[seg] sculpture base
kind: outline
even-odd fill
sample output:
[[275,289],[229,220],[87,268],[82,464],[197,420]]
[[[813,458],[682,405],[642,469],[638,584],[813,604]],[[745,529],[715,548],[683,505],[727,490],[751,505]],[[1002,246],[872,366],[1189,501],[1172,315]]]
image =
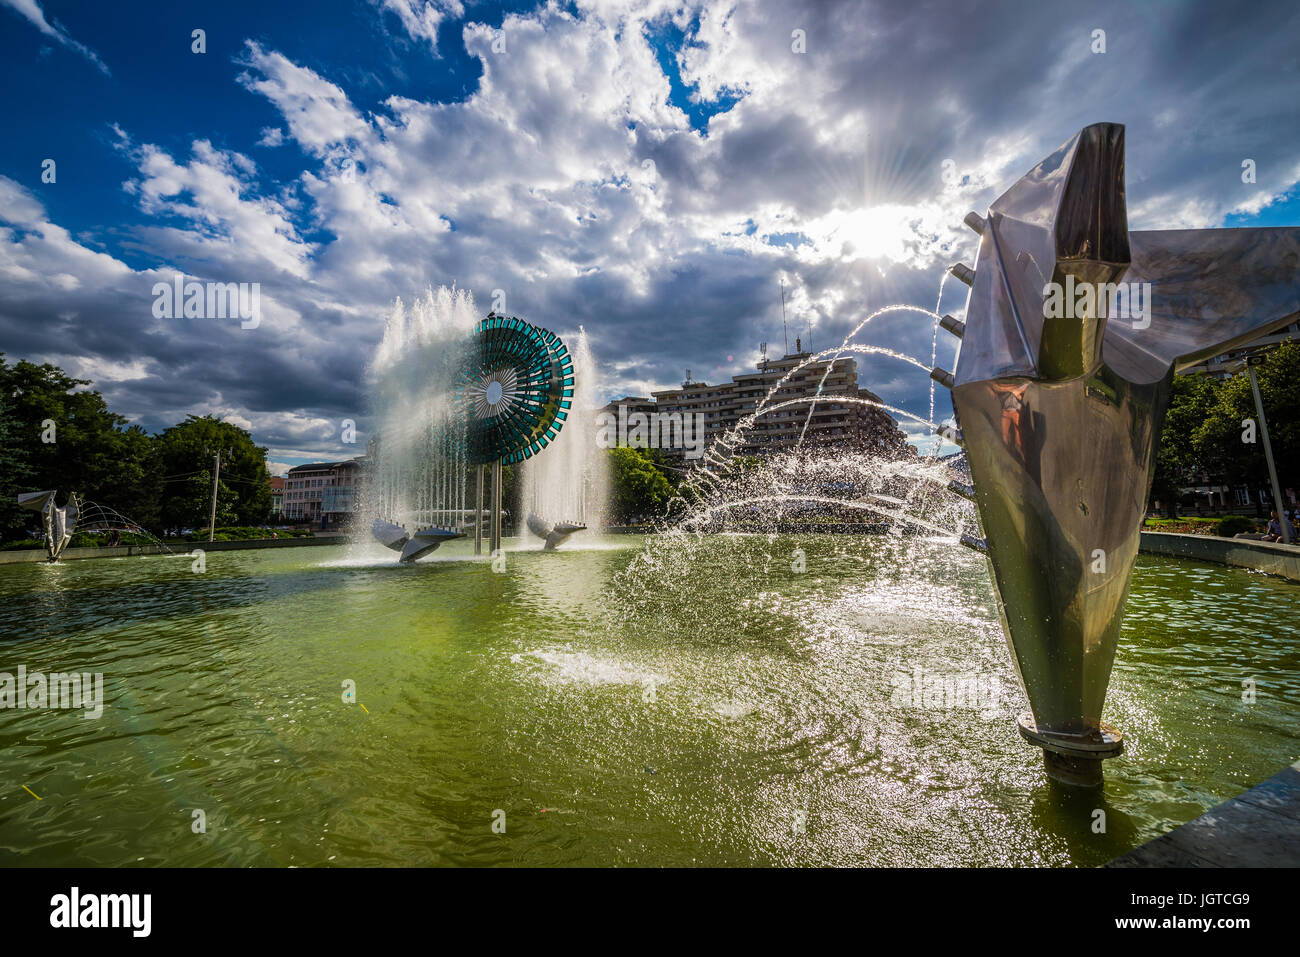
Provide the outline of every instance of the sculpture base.
[[1080,735],[1057,734],[1038,730],[1032,714],[1026,713],[1019,718],[1018,724],[1022,737],[1043,750],[1045,768],[1049,777],[1060,783],[1077,787],[1100,787],[1103,783],[1102,761],[1117,756],[1123,752],[1123,739],[1119,731],[1104,724],[1096,731]]

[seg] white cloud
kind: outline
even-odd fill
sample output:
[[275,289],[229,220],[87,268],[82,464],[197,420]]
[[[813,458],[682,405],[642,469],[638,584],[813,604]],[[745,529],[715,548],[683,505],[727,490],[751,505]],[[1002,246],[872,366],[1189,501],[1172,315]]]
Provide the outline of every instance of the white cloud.
[[206,139],[193,142],[191,159],[182,165],[157,146],[122,147],[136,162],[142,178],[128,183],[128,190],[137,197],[143,211],[159,217],[177,217],[188,222],[186,227],[159,227],[150,231],[156,244],[174,256],[200,261],[225,261],[236,273],[222,278],[239,281],[262,281],[281,270],[297,277],[306,277],[313,248],[301,239],[292,217],[281,201],[255,193],[255,164],[240,153],[214,148]]
[[342,89],[327,81],[311,70],[294,64],[280,53],[264,51],[260,44],[250,40],[246,42],[243,62],[250,70],[239,74],[238,80],[251,91],[263,95],[281,111],[295,140],[317,157],[326,157],[352,140],[365,139],[369,133],[370,127],[352,106]]
[[408,34],[413,38],[427,41],[433,53],[437,53],[438,28],[446,16],[459,18],[464,16],[464,6],[457,0],[446,0],[436,3],[429,0],[372,0],[381,10],[395,14]]
[[24,17],[37,28],[40,32],[82,55],[106,75],[111,75],[109,69],[95,52],[83,44],[73,39],[61,25],[56,22],[52,24],[47,20],[41,6],[34,0],[0,0],[1,4],[9,7]]
[[[268,39],[244,45],[235,82],[277,111],[274,126],[260,118],[246,141],[281,149],[271,167],[299,157],[299,174],[279,183],[212,129],[186,130],[190,153],[118,134],[120,152],[135,168],[127,187],[148,222],[123,231],[135,270],[95,245],[110,232],[72,239],[18,183],[0,182],[0,326],[15,353],[66,355],[68,340],[120,373],[107,390],[116,407],[166,423],[198,410],[241,417],[279,459],[349,457],[336,438],[340,418],[365,419],[364,374],[392,303],[454,281],[485,305],[502,289],[507,310],[569,335],[584,323],[606,372],[606,394],[635,394],[679,380],[686,367],[731,372],[764,341],[781,342],[779,279],[786,279],[792,341],[811,324],[819,347],[830,346],[872,309],[896,301],[932,308],[943,266],[969,255],[973,236],[960,222],[1085,124],[1106,118],[1128,121],[1130,222],[1134,229],[1219,224],[1234,210],[1260,210],[1292,189],[1300,170],[1247,194],[1236,173],[1241,156],[1274,156],[1269,168],[1294,167],[1296,134],[1281,122],[1294,109],[1290,87],[1238,68],[1210,84],[1189,80],[1230,59],[1226,50],[1168,49],[1124,6],[1108,12],[1113,52],[1103,64],[1086,51],[1091,14],[1050,12],[946,21],[913,4],[810,4],[794,11],[776,0],[582,1],[505,16],[501,31],[470,21],[457,38],[482,67],[478,87],[451,103],[393,94],[376,105],[340,69],[294,62]],[[203,278],[262,282],[264,322],[258,330],[155,321],[149,313],[149,287],[180,268]],[[929,381],[893,359],[861,356],[862,381],[891,403],[928,412]],[[374,8],[431,49],[466,12],[452,5],[392,1]],[[921,315],[892,314],[876,320],[865,339],[928,361],[933,326]],[[670,22],[686,36],[671,62],[708,124],[669,102],[672,88],[653,42]],[[1287,56],[1283,30],[1255,36],[1251,63]],[[1016,65],[1016,82],[989,66],[989,51]],[[958,312],[964,288],[948,283],[945,309]],[[808,53],[792,52],[790,31],[805,29]],[[941,171],[949,158],[959,178],[946,184]],[[1140,57],[1122,43],[1148,43]]]

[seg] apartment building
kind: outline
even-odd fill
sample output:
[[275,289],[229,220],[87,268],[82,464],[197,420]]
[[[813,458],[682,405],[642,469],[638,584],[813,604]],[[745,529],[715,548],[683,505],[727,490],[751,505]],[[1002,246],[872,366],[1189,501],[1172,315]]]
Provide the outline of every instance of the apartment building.
[[357,508],[357,496],[362,474],[362,464],[359,458],[347,461],[304,464],[290,469],[285,478],[283,507],[285,518],[290,521],[322,522],[326,527],[344,522]]
[[269,478],[269,485],[271,493],[271,515],[276,517],[284,515],[284,496],[285,478],[280,476],[274,476]]
[[[754,372],[734,376],[730,382],[713,385],[687,379],[680,388],[653,392],[652,398],[629,397],[610,403],[601,411],[617,414],[621,405],[626,412],[701,414],[707,447],[734,429],[744,417],[754,414],[769,395],[764,411],[743,435],[737,454],[760,454],[790,449],[802,440],[803,446],[831,446],[875,451],[890,455],[908,455],[911,449],[893,417],[883,410],[863,403],[880,403],[878,396],[858,386],[857,362],[849,357],[811,362],[793,371],[812,356],[800,350],[797,339],[797,351],[782,358],[762,361]],[[665,450],[680,457],[681,450]]]

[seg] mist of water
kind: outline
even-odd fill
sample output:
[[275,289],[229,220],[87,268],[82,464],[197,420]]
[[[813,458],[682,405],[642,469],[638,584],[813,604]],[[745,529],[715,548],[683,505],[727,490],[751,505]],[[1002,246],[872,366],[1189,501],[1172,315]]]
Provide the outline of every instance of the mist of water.
[[370,479],[362,500],[362,519],[366,528],[376,516],[404,525],[410,530],[430,526],[462,529],[466,520],[468,464],[465,453],[465,427],[455,402],[455,387],[462,366],[463,352],[479,316],[470,292],[442,286],[407,305],[397,300],[388,318],[386,330],[369,369],[376,439],[371,449]]
[[573,522],[595,527],[606,520],[609,492],[608,456],[597,444],[597,418],[602,394],[599,372],[591,352],[585,330],[581,329],[570,350],[573,358],[575,395],[568,418],[558,436],[542,454],[535,456],[524,463],[522,503],[525,510],[553,525],[560,522]]
[[[705,533],[747,533],[773,537],[782,532],[851,531],[886,532],[898,540],[897,560],[905,566],[909,561],[904,538],[933,534],[956,546],[963,536],[979,532],[972,504],[947,489],[950,481],[968,478],[951,464],[895,444],[806,444],[812,413],[820,403],[873,407],[934,429],[933,403],[927,419],[882,402],[818,390],[812,397],[785,400],[777,398],[792,377],[810,365],[825,363],[822,385],[838,359],[847,355],[882,355],[926,372],[934,365],[887,348],[855,341],[874,318],[897,312],[920,313],[938,324],[939,312],[905,303],[878,308],[859,321],[837,347],[808,356],[773,385],[754,411],[706,450],[702,467],[693,470],[662,519],[658,531],[627,570],[626,580],[672,575],[674,569],[689,570]],[[796,447],[755,458],[749,453],[748,435],[758,420],[789,409],[808,412]],[[738,577],[734,586],[743,590],[747,584]]]

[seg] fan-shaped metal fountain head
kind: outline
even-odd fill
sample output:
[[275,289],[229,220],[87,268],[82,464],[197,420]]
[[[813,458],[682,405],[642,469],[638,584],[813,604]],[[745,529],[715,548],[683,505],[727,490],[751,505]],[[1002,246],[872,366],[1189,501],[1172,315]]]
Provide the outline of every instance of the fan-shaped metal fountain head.
[[561,339],[553,333],[517,318],[490,316],[477,324],[457,390],[466,419],[466,438],[469,463],[479,465],[499,461],[509,465],[534,456],[555,439],[566,420],[574,394],[573,361]]

